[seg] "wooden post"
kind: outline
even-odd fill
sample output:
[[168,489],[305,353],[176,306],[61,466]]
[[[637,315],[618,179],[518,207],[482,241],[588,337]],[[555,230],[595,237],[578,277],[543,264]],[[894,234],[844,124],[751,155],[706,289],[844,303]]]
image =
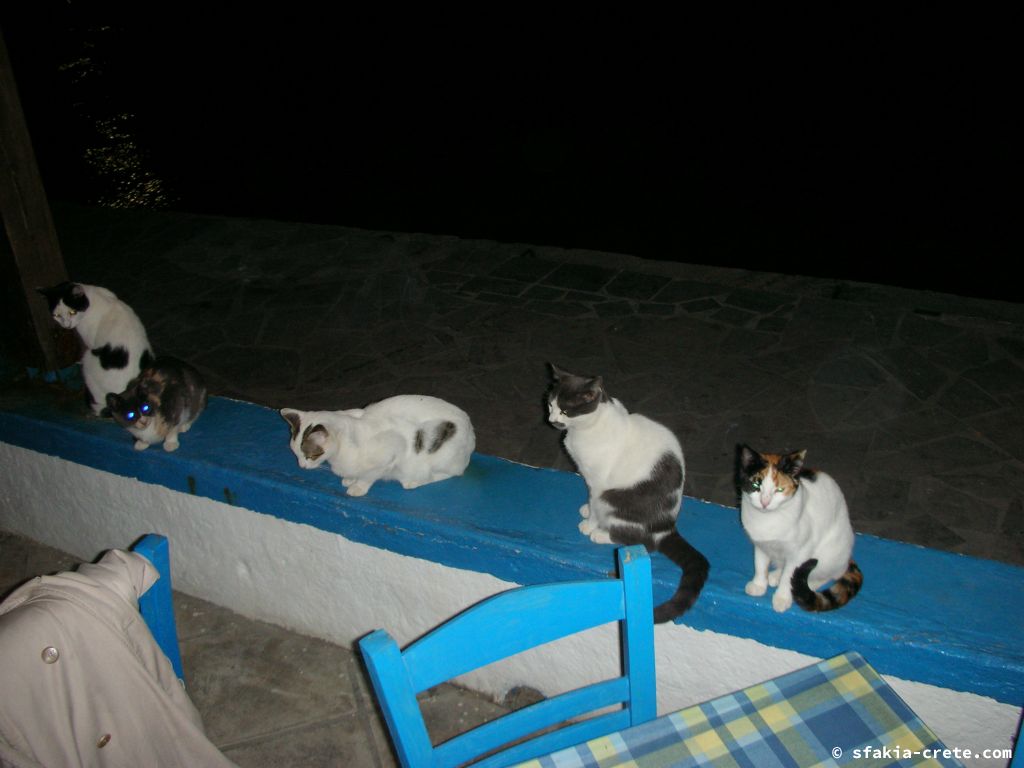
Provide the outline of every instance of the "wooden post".
[[0,243],[0,316],[8,332],[0,334],[0,343],[5,353],[20,364],[48,371],[57,371],[72,364],[76,358],[76,345],[72,335],[61,331],[51,319],[45,299],[36,292],[36,288],[50,286],[68,279],[48,203],[39,173],[4,39],[0,31],[0,208],[6,233],[6,243]]

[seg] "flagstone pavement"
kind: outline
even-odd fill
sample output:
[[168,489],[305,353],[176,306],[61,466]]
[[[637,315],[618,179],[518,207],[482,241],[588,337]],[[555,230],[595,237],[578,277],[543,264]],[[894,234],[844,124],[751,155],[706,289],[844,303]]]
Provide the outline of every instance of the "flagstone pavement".
[[186,359],[202,371],[213,392],[277,407],[332,409],[355,407],[398,393],[422,393],[449,399],[467,411],[475,424],[479,451],[538,466],[572,469],[557,432],[544,422],[550,362],[570,371],[603,376],[607,390],[629,408],[667,424],[683,442],[687,467],[685,494],[735,506],[734,463],[737,443],[774,451],[806,448],[808,464],[834,475],[847,497],[856,531],[1024,565],[1024,305],[860,283],[640,259],[624,255],[433,235],[367,231],[337,226],[58,205],[54,217],[71,280],[108,286],[138,312],[157,351]]

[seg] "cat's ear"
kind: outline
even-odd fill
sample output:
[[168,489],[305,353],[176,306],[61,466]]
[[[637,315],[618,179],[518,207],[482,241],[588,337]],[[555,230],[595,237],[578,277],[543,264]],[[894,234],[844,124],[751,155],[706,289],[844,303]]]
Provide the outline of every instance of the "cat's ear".
[[795,478],[799,475],[803,467],[807,450],[802,450],[789,453],[784,456],[780,465],[780,470],[785,474]]
[[122,402],[122,398],[118,395],[114,393],[108,393],[106,397],[106,406],[112,410],[118,410],[121,406]]
[[326,448],[330,437],[328,430],[323,424],[317,424],[308,428],[304,434],[303,445],[308,440],[320,448]]
[[41,294],[48,297],[54,296],[59,297],[65,293],[70,288],[77,287],[75,284],[65,281],[49,287],[37,287],[36,290]]
[[737,462],[739,471],[743,475],[749,475],[758,471],[763,468],[765,463],[763,457],[756,451],[745,444],[741,444],[737,446]]
[[587,380],[584,384],[585,388],[581,394],[583,401],[588,403],[604,399],[603,379],[600,375]]
[[291,439],[294,439],[298,434],[301,424],[301,412],[288,408],[284,408],[279,411],[280,414],[289,425],[291,433]]
[[50,311],[53,312],[59,302],[69,283],[62,283],[57,285],[49,287],[36,287],[37,292],[45,298],[48,304]]
[[553,376],[556,381],[571,375],[553,363],[549,363],[550,369]]

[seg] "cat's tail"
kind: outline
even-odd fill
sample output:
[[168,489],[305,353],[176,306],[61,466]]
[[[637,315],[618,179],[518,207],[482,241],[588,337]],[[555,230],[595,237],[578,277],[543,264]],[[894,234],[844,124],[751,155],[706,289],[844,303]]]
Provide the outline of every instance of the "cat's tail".
[[677,618],[687,611],[696,601],[708,576],[710,566],[707,558],[694,547],[674,529],[657,542],[657,550],[670,559],[683,570],[683,575],[675,594],[668,600],[654,609],[654,623],[663,623]]
[[823,592],[816,592],[810,589],[808,582],[808,576],[818,563],[818,559],[809,559],[794,571],[791,581],[793,599],[802,609],[816,612],[833,610],[844,605],[858,593],[863,583],[863,575],[856,563],[850,559],[847,571],[833,582],[830,588]]

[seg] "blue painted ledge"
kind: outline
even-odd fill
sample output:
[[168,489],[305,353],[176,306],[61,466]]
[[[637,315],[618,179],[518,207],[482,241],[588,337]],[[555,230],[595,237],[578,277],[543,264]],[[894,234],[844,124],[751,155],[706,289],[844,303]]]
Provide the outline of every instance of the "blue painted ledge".
[[[29,398],[0,409],[0,440],[102,470],[202,496],[333,532],[353,541],[524,584],[592,577],[615,569],[612,547],[591,544],[577,532],[578,508],[585,498],[585,485],[576,474],[525,466],[477,453],[464,476],[406,492],[393,482],[379,483],[361,500],[346,497],[338,479],[327,469],[301,471],[288,448],[288,427],[273,409],[216,397],[173,455],[158,449],[134,452],[128,435],[112,423],[60,411],[42,399]],[[858,537],[855,555],[865,575],[865,587],[856,599],[834,614],[814,615],[795,609],[781,615],[771,609],[769,597],[749,598],[743,589],[751,570],[751,547],[741,528],[737,510],[686,498],[680,515],[679,528],[712,561],[711,577],[697,605],[683,619],[688,626],[742,637],[824,658],[852,649],[861,652],[883,673],[953,689],[978,693],[1019,707],[1024,700],[1024,568],[948,553],[862,535]],[[655,603],[667,598],[676,588],[680,572],[661,556],[654,557]]]

